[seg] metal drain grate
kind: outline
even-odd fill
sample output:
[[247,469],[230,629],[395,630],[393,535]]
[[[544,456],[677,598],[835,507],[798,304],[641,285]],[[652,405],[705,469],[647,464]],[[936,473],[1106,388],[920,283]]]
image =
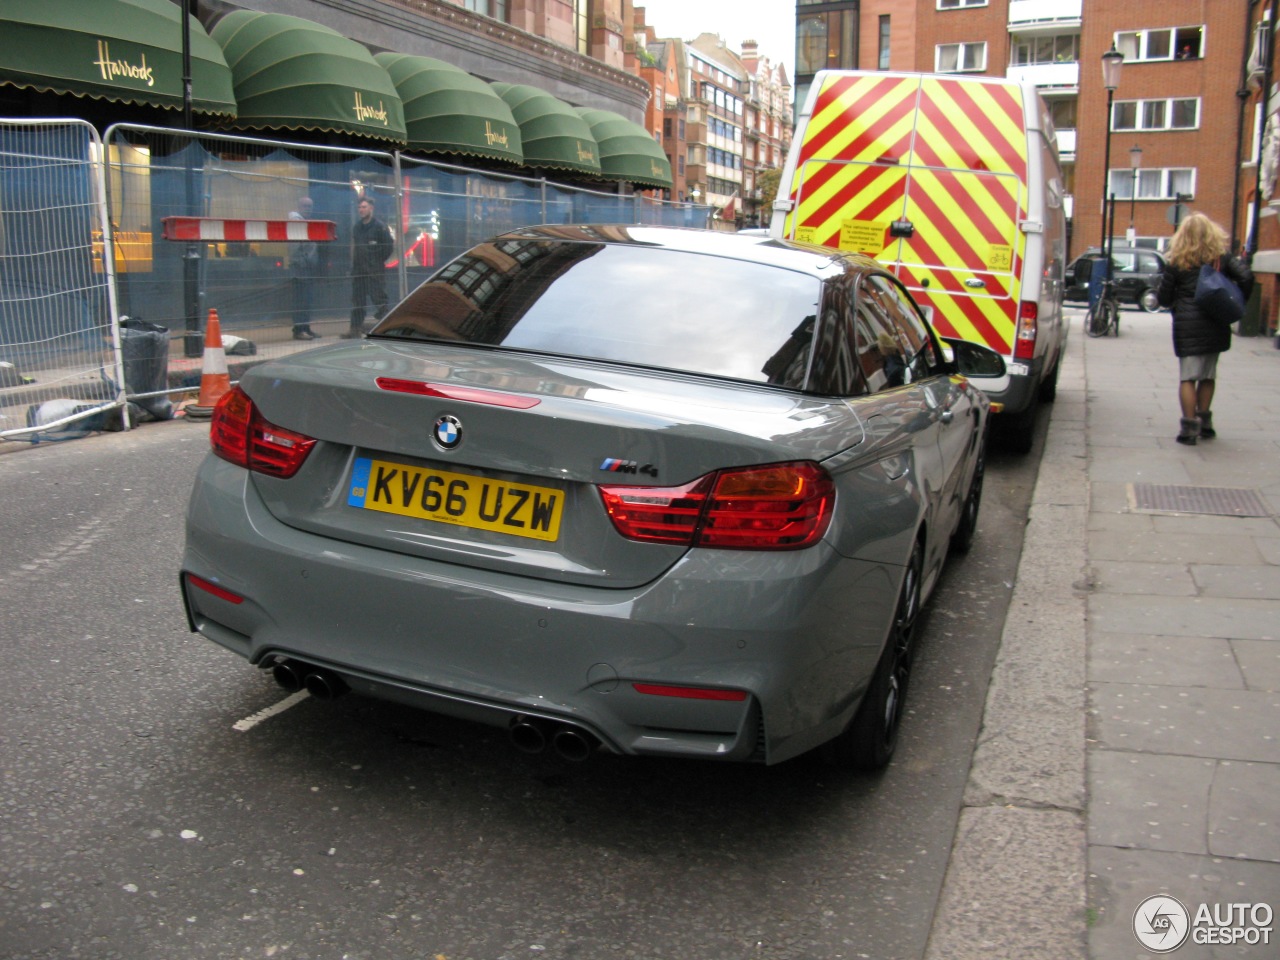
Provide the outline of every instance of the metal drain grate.
[[1129,485],[1129,497],[1132,510],[1141,512],[1186,513],[1247,517],[1269,517],[1272,513],[1255,489],[1247,489],[1168,485],[1138,483]]

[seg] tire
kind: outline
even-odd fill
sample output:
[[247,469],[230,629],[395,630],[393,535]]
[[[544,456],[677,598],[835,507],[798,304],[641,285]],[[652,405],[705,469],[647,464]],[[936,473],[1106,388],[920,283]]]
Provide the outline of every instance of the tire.
[[1120,307],[1117,302],[1109,302],[1106,309],[1107,319],[1107,331],[1118,337],[1119,333]]
[[905,570],[893,622],[871,681],[855,714],[843,732],[820,748],[822,759],[829,764],[867,771],[881,770],[888,765],[896,749],[905,696],[909,682],[914,646],[916,622],[920,611],[923,552],[921,542],[917,539]]
[[1055,401],[1061,362],[1061,358],[1055,364],[1049,376],[1041,382],[1039,393],[1039,399],[1043,402],[1047,402],[1051,403]]
[[986,443],[984,437],[979,446],[974,472],[966,496],[960,521],[951,538],[950,545],[953,552],[960,554],[968,553],[972,545],[976,532],[985,472]]
[[1155,288],[1147,288],[1141,292],[1138,298],[1138,303],[1143,310],[1149,313],[1155,313],[1160,311],[1161,307],[1159,303]]
[[1000,414],[998,422],[1000,439],[1004,447],[1014,453],[1025,454],[1030,452],[1034,443],[1038,404],[1034,400],[1026,409],[1014,414]]
[[1095,339],[1106,335],[1108,324],[1108,301],[1100,299],[1097,303],[1090,307],[1085,318],[1085,329],[1088,336]]

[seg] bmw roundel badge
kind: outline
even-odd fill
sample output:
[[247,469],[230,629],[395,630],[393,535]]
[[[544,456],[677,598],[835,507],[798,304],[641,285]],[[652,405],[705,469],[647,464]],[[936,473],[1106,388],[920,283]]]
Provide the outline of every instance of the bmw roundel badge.
[[462,440],[462,428],[458,419],[450,415],[446,415],[438,418],[435,423],[434,434],[436,442],[445,449],[455,448]]

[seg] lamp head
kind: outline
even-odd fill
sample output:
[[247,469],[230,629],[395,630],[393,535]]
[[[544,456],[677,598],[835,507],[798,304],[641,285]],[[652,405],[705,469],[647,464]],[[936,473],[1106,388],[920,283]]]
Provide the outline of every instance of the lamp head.
[[1118,51],[1113,41],[1111,48],[1101,56],[1104,86],[1108,92],[1113,92],[1119,86],[1120,76],[1124,58],[1123,54]]

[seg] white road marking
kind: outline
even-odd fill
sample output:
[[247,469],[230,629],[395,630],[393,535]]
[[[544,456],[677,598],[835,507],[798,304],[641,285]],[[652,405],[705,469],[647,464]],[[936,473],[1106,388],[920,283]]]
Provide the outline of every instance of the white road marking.
[[292,694],[283,700],[250,716],[235,723],[232,728],[241,732],[248,731],[260,723],[294,706],[311,695],[305,689]]

